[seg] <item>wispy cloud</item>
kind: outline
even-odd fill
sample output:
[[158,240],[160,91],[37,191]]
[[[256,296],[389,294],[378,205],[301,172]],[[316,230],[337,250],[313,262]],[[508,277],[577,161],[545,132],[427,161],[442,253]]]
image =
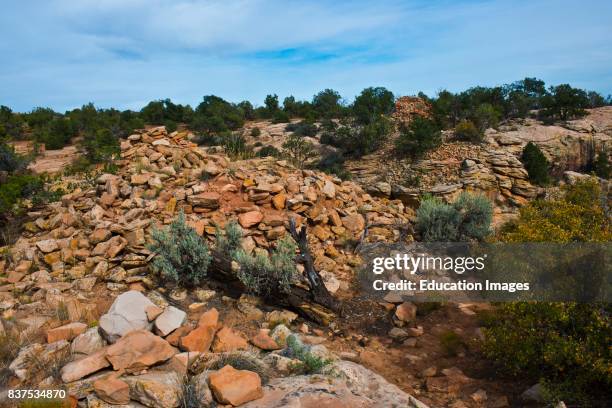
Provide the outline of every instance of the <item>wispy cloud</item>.
[[6,56],[0,66],[0,102],[24,111],[38,105],[49,105],[57,109],[66,109],[90,101],[101,105],[137,108],[150,99],[170,97],[184,103],[197,103],[204,94],[215,93],[232,100],[249,99],[259,103],[270,92],[307,98],[322,88],[333,87],[349,98],[368,85],[384,85],[400,95],[421,90],[431,93],[443,87],[455,90],[478,84],[494,85],[528,76],[538,76],[552,83],[566,82],[607,93],[612,92],[612,3],[605,0],[591,0],[578,3],[567,0],[481,0],[439,1],[415,0],[346,1],[250,0],[43,0],[7,3],[0,15],[0,54]]

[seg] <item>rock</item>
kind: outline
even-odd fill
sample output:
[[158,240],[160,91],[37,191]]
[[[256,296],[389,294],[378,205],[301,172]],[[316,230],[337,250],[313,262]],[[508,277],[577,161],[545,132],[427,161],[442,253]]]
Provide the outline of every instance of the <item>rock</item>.
[[208,352],[213,341],[217,328],[219,315],[217,310],[213,308],[202,315],[199,320],[198,326],[187,335],[180,339],[180,346],[182,350],[189,351]]
[[270,334],[270,336],[277,344],[281,345],[285,345],[287,337],[292,334],[291,330],[288,328],[283,324],[278,324],[278,325],[274,327],[274,328]]
[[397,307],[395,313],[395,317],[401,321],[406,323],[415,320],[416,316],[417,308],[413,303],[409,302],[404,302]]
[[240,335],[228,327],[224,327],[217,332],[212,347],[212,351],[215,353],[229,352],[239,350],[243,350],[248,348],[248,344],[245,338]]
[[353,233],[357,233],[362,231],[365,227],[365,222],[364,217],[360,214],[352,214],[354,215],[349,215],[343,218],[342,219],[342,223],[345,228]]
[[268,351],[272,350],[276,350],[281,348],[269,335],[267,329],[261,329],[256,336],[255,336],[250,340],[252,344],[260,349]]
[[197,195],[191,196],[188,199],[191,204],[196,207],[200,207],[210,209],[215,209],[219,207],[220,203],[220,194],[215,192],[204,192]]
[[132,399],[140,402],[148,407],[155,408],[173,408],[178,407],[180,402],[181,384],[180,379],[176,373],[172,372],[152,372],[146,374],[135,376],[129,376],[124,379],[129,385],[130,395]]
[[137,372],[157,363],[168,360],[177,352],[167,341],[146,330],[137,330],[128,333],[122,337],[114,344],[110,346],[106,349],[106,357],[115,370],[124,370],[129,373]]
[[106,345],[106,343],[100,334],[97,327],[93,327],[88,329],[83,333],[77,336],[73,341],[71,345],[71,352],[75,354],[81,354],[90,355],[96,352],[102,348]]
[[361,408],[380,407],[426,408],[427,406],[394,385],[389,383],[379,375],[358,364],[348,361],[340,361],[334,365],[339,374],[331,378],[320,376],[293,376],[272,379],[269,384],[264,387],[264,396],[260,399],[246,404],[240,408],[263,408],[307,407]]
[[165,310],[155,305],[154,306],[150,306],[146,308],[145,313],[147,314],[147,318],[149,321],[153,321]]
[[93,383],[93,387],[99,398],[111,404],[128,404],[130,401],[130,393],[128,384],[120,379],[115,378],[111,375],[103,379],[98,380]]
[[246,403],[263,397],[263,391],[261,385],[261,380],[258,374],[254,372],[245,370],[235,370],[231,365],[226,365],[221,369],[209,375],[209,384],[215,398],[218,402],[235,406],[239,406]]
[[542,386],[538,383],[537,383],[525,391],[521,394],[521,398],[525,401],[532,402],[544,402],[543,391]]
[[297,318],[297,314],[288,310],[274,310],[274,311],[267,313],[265,318],[267,322],[275,324],[278,323],[282,323],[287,325],[293,322]]
[[336,194],[336,190],[335,186],[331,181],[327,180],[326,180],[324,185],[322,189],[322,191],[326,196],[326,197],[331,199],[335,198]]
[[44,352],[44,346],[38,343],[34,343],[20,349],[16,357],[10,364],[8,368],[19,380],[24,381],[28,377],[31,366],[31,362],[33,357],[38,356]]
[[88,375],[110,366],[110,362],[106,358],[106,349],[102,349],[89,356],[69,363],[61,369],[61,379],[66,383],[72,382],[80,379]]
[[275,209],[281,210],[285,208],[285,205],[287,197],[286,194],[280,193],[279,193],[272,198],[272,203]]
[[148,320],[146,312],[147,308],[151,306],[155,306],[151,301],[140,292],[131,290],[120,295],[116,298],[108,312],[100,318],[99,322],[102,333],[110,343],[113,343],[122,336],[128,332],[133,330],[146,329],[150,330],[152,325]]
[[183,311],[173,306],[168,306],[155,320],[155,329],[163,338],[179,327],[185,322],[186,318],[186,313]]
[[408,333],[403,329],[395,327],[391,329],[388,333],[389,337],[393,338],[392,339],[400,341],[408,337]]
[[250,228],[258,224],[262,221],[264,217],[262,213],[258,211],[251,211],[240,214],[238,217],[239,224],[244,228]]
[[69,341],[81,334],[84,333],[87,328],[86,324],[78,322],[74,322],[53,329],[49,329],[46,334],[48,343],[52,343],[61,340],[67,340]]
[[59,248],[56,240],[54,239],[49,239],[45,240],[41,240],[36,242],[36,246],[37,246],[39,250],[46,254],[52,252],[57,251]]
[[428,377],[434,377],[437,373],[437,368],[434,366],[426,368],[422,371],[421,372],[421,377],[427,378]]
[[479,404],[483,404],[487,399],[487,394],[485,390],[481,389],[480,389],[470,395],[470,397],[475,403]]

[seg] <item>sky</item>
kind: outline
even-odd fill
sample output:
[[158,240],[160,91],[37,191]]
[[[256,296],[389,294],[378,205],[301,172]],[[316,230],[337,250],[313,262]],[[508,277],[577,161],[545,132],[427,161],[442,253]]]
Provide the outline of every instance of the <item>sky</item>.
[[215,94],[235,103],[247,99],[260,106],[267,94],[277,93],[281,100],[288,95],[307,100],[324,88],[336,89],[349,102],[366,86],[385,86],[399,96],[424,92],[431,96],[441,89],[460,91],[476,85],[499,86],[528,76],[542,78],[548,85],[564,83],[608,95],[612,93],[612,0],[455,0],[333,0],[26,0],[16,1],[2,0],[0,19],[0,103],[22,113],[40,105],[62,111],[91,102],[102,108],[139,109],[151,100],[170,98],[177,103],[197,105],[204,95]]

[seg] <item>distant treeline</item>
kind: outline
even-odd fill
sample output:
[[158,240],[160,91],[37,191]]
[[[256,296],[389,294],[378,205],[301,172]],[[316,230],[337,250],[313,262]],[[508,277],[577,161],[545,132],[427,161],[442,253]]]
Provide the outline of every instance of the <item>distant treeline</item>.
[[[242,127],[246,120],[269,119],[276,123],[288,122],[292,118],[303,118],[306,123],[323,122],[334,131],[328,134],[328,142],[339,144],[345,129],[339,130],[329,123],[331,119],[341,119],[353,129],[358,128],[357,136],[349,139],[367,139],[367,145],[376,145],[375,141],[388,133],[389,125],[380,118],[393,112],[395,97],[392,92],[382,87],[364,89],[350,104],[335,90],[326,89],[314,95],[311,101],[296,100],[293,96],[285,97],[281,104],[276,94],[266,96],[263,106],[256,107],[250,102],[231,103],[215,95],[205,96],[200,104],[193,108],[189,105],[176,104],[169,99],[152,101],[139,111],[96,108],[92,103],[62,114],[47,108],[38,107],[27,113],[17,113],[5,106],[0,106],[0,141],[26,139],[45,144],[48,150],[66,146],[74,136],[81,136],[88,158],[92,161],[105,160],[117,147],[116,140],[145,125],[164,125],[172,132],[180,124],[185,124],[204,139],[220,135]],[[418,96],[431,103],[433,124],[439,129],[452,129],[463,121],[468,121],[480,130],[495,126],[504,119],[525,117],[535,112],[543,120],[566,120],[583,115],[584,109],[612,104],[612,97],[605,98],[597,92],[578,89],[566,84],[546,88],[545,82],[532,77],[510,84],[494,87],[475,87],[459,93],[442,90],[433,98],[419,92]],[[362,149],[357,146],[357,154],[367,153],[370,148]]]

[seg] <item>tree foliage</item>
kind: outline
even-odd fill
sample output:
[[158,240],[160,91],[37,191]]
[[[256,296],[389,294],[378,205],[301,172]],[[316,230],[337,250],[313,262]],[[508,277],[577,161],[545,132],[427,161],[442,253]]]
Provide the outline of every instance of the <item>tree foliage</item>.
[[400,125],[400,134],[395,143],[395,149],[398,154],[403,155],[407,155],[413,158],[419,158],[425,153],[439,146],[441,142],[441,133],[435,122],[429,119],[417,116],[407,125]]
[[370,125],[378,121],[382,115],[389,115],[394,109],[395,105],[394,96],[392,92],[383,87],[371,87],[363,90],[360,95],[358,95],[352,105],[352,113],[357,123],[365,126]]
[[550,182],[549,169],[549,163],[543,153],[536,144],[529,142],[524,148],[521,156],[521,160],[527,171],[531,182],[538,185],[545,185]]

